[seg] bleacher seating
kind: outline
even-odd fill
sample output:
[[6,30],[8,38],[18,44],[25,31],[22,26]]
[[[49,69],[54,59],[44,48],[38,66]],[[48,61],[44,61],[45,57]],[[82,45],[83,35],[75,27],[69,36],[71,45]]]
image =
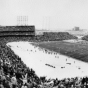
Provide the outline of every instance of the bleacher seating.
[[5,27],[0,27],[0,37],[7,36],[7,37],[10,36],[35,36],[35,26],[3,26]]
[[86,36],[82,37],[82,40],[84,40],[88,41],[88,35],[84,35]]
[[37,41],[38,39],[42,41],[55,41],[66,40],[73,39],[77,39],[77,37],[72,35],[67,32],[44,32],[43,35],[37,35],[36,37]]
[[[80,77],[70,78],[65,78],[61,80],[56,79],[58,78],[54,79],[46,79],[46,77],[41,77],[39,78],[36,74],[36,72],[32,69],[28,68],[24,63],[19,56],[15,55],[13,51],[8,47],[6,46],[6,42],[13,41],[14,41],[14,38],[10,38],[12,37],[8,38],[0,38],[0,88],[88,88],[88,77],[78,78]],[[18,38],[15,37],[15,42],[17,39],[17,41],[21,39],[22,37],[18,39]],[[30,39],[25,39],[28,40]]]

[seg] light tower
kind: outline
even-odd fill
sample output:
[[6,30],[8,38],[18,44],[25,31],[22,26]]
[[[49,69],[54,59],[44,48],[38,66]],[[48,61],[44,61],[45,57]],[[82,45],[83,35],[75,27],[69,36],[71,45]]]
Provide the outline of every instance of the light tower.
[[42,29],[46,30],[50,30],[50,18],[51,20],[50,16],[44,16],[43,18]]
[[28,16],[17,16],[17,25],[20,26],[27,26],[28,24]]

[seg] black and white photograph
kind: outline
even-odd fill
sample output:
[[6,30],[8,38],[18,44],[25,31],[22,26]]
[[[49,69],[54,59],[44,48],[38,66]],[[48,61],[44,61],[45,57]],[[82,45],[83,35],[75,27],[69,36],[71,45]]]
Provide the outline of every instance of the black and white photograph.
[[0,0],[0,88],[88,88],[88,0]]

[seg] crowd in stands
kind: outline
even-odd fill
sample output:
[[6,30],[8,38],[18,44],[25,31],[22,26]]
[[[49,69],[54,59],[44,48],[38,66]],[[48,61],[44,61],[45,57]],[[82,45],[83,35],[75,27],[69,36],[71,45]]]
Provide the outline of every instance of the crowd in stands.
[[[22,37],[18,37],[14,38],[15,37],[11,37],[9,38],[0,38],[0,88],[88,88],[88,77],[78,78],[80,77],[71,78],[67,78],[60,80],[56,78],[57,79],[46,79],[46,77],[39,77],[37,76],[35,71],[31,68],[27,67],[25,63],[23,62],[19,56],[15,55],[13,51],[8,47],[6,45],[7,42],[17,41],[21,40],[22,41],[27,41],[25,40],[31,41],[36,40],[36,38],[32,39],[32,38],[25,37],[27,38]],[[41,38],[44,39],[42,40],[39,38],[41,42],[42,41],[45,40],[46,39]],[[55,38],[57,35],[59,34],[55,35]],[[48,36],[47,38],[46,40],[48,40]],[[61,37],[63,37],[62,35]],[[52,38],[54,38],[53,36]],[[47,37],[47,34],[46,35]]]
[[17,36],[31,36],[29,35],[34,36],[35,34],[35,26],[1,26],[0,29],[0,37],[4,36],[4,37]]
[[20,58],[13,53],[12,50],[9,50],[11,49],[5,46],[1,45],[0,48],[0,88],[27,88],[25,87],[23,86],[29,86],[28,88],[32,88],[31,86],[35,86],[37,88],[36,86],[38,86],[35,84],[39,84],[39,79],[35,73],[36,72],[32,70],[34,69],[30,69],[27,67],[26,66],[21,60],[21,58]]
[[84,40],[88,41],[88,35],[84,35],[86,36],[82,37],[82,40]]
[[[19,31],[16,31],[16,28],[15,29],[13,27],[14,31],[13,32],[11,28],[9,29],[9,27],[6,27],[7,29],[3,28],[3,31],[0,31],[0,37],[10,37],[10,38],[17,37],[19,39],[20,38],[20,39],[25,39],[26,40],[30,38],[30,40],[33,40],[33,41],[60,41],[60,40],[78,39],[76,36],[72,35],[67,32],[44,32],[43,35],[35,35],[35,31],[34,30],[29,32],[29,33],[28,30],[27,31],[19,30]],[[9,32],[8,30],[10,30]],[[31,38],[29,36],[31,36]],[[5,31],[6,30],[6,31]],[[24,37],[23,37],[24,36]],[[21,37],[22,37],[22,38]]]
[[75,39],[77,39],[77,37],[72,35],[67,32],[44,32],[43,35],[37,35],[36,38],[37,40],[46,41],[57,41],[60,40],[58,41],[62,40]]

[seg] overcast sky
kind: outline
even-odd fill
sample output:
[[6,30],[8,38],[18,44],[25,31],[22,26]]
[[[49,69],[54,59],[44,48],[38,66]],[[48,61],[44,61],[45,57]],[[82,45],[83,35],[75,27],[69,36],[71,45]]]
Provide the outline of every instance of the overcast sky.
[[56,28],[67,29],[73,28],[75,26],[79,26],[81,28],[88,29],[88,0],[0,0],[0,25],[15,25],[19,24],[17,22],[17,16],[28,16],[28,24],[31,25],[35,25],[36,28],[41,28],[52,29]]

